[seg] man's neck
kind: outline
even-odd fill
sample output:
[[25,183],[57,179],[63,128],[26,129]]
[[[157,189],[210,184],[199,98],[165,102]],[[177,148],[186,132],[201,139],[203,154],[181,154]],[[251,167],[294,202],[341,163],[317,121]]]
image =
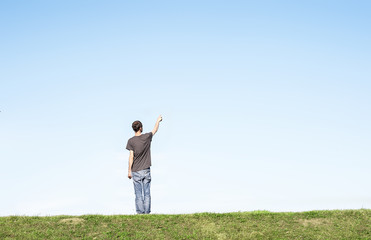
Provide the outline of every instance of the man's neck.
[[141,135],[141,131],[139,131],[135,133],[135,136],[140,136]]

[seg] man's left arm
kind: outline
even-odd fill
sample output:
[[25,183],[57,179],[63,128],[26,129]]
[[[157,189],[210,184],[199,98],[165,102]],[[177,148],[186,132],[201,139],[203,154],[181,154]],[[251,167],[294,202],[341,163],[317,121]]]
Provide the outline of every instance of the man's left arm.
[[134,156],[134,151],[132,150],[130,150],[129,161],[128,174],[128,178],[130,179],[132,178],[132,174],[131,172]]

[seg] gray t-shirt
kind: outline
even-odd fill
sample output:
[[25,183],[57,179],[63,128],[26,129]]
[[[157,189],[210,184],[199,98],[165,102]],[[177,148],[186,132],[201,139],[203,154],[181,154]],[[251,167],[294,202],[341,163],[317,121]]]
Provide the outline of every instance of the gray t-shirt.
[[135,151],[134,152],[134,158],[131,171],[135,172],[138,171],[148,168],[151,166],[151,157],[150,148],[153,134],[150,132],[148,133],[142,134],[139,136],[134,136],[128,140],[127,144],[126,149]]

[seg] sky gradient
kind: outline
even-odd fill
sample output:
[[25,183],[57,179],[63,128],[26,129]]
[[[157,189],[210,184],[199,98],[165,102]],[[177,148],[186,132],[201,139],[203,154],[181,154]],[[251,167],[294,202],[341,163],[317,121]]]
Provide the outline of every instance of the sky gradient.
[[301,211],[319,209],[348,209],[371,208],[371,149],[371,70],[370,1],[146,1],[0,1],[0,162],[0,186],[2,191],[0,215],[24,215],[135,214],[133,182],[126,177],[129,153],[125,148],[127,141],[134,133],[130,126],[134,120],[141,120],[145,133],[152,130],[159,114],[164,118],[152,142],[152,213],[224,212],[261,210],[278,211]]

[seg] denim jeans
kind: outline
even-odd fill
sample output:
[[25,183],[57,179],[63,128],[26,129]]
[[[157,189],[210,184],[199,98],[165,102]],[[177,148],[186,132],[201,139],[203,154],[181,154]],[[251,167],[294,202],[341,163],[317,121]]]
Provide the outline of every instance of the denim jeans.
[[149,168],[135,172],[132,172],[132,177],[134,185],[135,194],[136,212],[139,214],[149,214],[151,210],[151,198],[150,193],[151,177],[150,168]]

